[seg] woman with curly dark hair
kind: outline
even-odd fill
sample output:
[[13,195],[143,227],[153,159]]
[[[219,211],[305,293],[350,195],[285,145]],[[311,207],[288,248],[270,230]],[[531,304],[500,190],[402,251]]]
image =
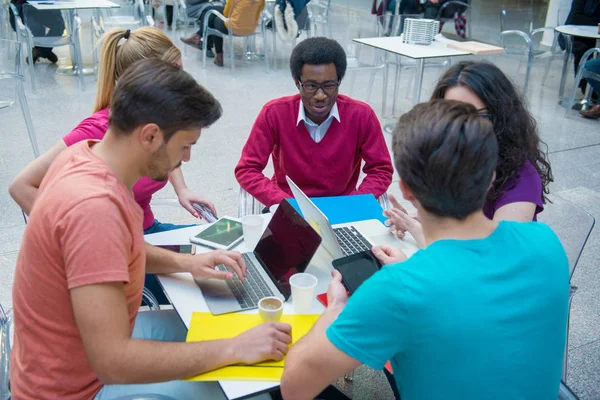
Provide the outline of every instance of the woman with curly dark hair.
[[[460,101],[471,104],[479,111],[481,116],[492,121],[499,146],[499,157],[494,180],[491,185],[483,211],[487,217],[495,220],[536,221],[538,213],[543,210],[549,183],[553,181],[551,167],[544,152],[540,148],[541,144],[547,147],[539,138],[535,120],[529,112],[522,97],[513,84],[499,68],[488,62],[465,61],[452,66],[439,81],[432,95],[432,100],[441,98]],[[408,230],[421,245],[422,234],[419,222],[407,215],[405,211],[394,198],[390,196],[395,208],[384,212],[400,237]]]

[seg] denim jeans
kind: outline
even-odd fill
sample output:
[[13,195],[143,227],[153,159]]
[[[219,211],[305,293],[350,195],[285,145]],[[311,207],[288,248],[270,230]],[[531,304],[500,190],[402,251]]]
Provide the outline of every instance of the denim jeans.
[[[178,400],[199,399],[216,400],[227,399],[217,382],[170,381],[166,382],[146,384],[105,385],[96,395],[95,400],[111,400],[134,395],[160,398],[160,396],[166,396]],[[162,310],[160,311],[151,311],[139,312],[134,327],[132,338],[161,341],[184,342],[188,331],[175,310]],[[264,399],[270,399],[269,394],[258,397]]]
[[[600,58],[596,59],[593,59],[586,62],[585,67],[588,71],[600,74]],[[599,97],[600,95],[600,81],[595,80],[591,79],[587,79],[587,81],[596,93]]]

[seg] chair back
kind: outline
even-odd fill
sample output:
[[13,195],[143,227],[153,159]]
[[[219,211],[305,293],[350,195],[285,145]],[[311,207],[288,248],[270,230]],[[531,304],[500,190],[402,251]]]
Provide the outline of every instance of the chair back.
[[550,196],[552,203],[545,204],[545,210],[539,216],[539,221],[546,223],[555,232],[562,244],[568,257],[570,269],[570,277],[572,277],[580,257],[595,224],[594,217],[579,207],[567,200],[555,195]]
[[10,2],[7,0],[0,0],[0,38],[7,39],[12,39],[13,35],[11,26],[9,22],[11,14],[10,7]]
[[534,18],[532,9],[503,9],[500,13],[500,28],[501,32],[511,30],[515,30],[523,32],[528,35],[530,35],[534,28]]
[[21,53],[22,47],[20,43],[12,40],[0,39],[0,79],[23,79],[23,66]]
[[[0,109],[12,106],[16,100],[15,81],[23,81],[23,63],[21,53],[22,47],[20,43],[12,40],[0,39]],[[10,82],[7,80],[13,80]]]
[[119,4],[119,8],[104,9],[97,23],[103,33],[115,27],[134,29],[141,26],[154,26],[154,21],[152,17],[152,6],[149,4],[145,4],[143,0],[116,0],[115,3]]
[[10,357],[12,342],[12,315],[10,309],[5,310],[0,303],[0,400],[7,400],[11,398],[9,387]]

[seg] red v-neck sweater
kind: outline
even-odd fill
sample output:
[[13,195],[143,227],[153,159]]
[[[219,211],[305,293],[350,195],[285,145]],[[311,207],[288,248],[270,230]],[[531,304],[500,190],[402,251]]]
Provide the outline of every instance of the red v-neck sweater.
[[[312,139],[303,122],[296,125],[301,100],[299,95],[272,100],[263,107],[254,124],[235,170],[235,176],[239,183],[248,193],[267,206],[277,204],[284,198],[293,197],[285,178],[287,174],[309,197],[317,197],[372,193],[376,198],[386,192],[392,181],[393,169],[389,152],[387,148],[379,122],[373,110],[367,104],[342,95],[336,97],[341,123],[334,119],[322,140],[318,144]],[[270,179],[262,173],[272,155],[275,175]],[[364,159],[365,164],[363,170],[366,176],[357,189],[361,163]]]

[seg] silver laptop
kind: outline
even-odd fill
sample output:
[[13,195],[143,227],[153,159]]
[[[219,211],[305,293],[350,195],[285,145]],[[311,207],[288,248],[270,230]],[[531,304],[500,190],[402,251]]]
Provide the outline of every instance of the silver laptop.
[[338,225],[334,228],[330,223],[328,219],[322,212],[298,186],[287,176],[286,179],[304,217],[308,222],[321,236],[323,240],[323,246],[331,256],[335,259],[369,250],[373,247],[373,243],[353,224],[342,224]]
[[[242,254],[247,268],[247,275],[244,281],[240,281],[235,272],[233,280],[225,281],[214,279],[195,281],[201,289],[205,300],[212,314],[217,315],[256,308],[260,298],[274,296],[284,301],[288,299],[291,293],[289,278],[295,273],[304,272],[313,256],[321,243],[321,238],[292,206],[285,199],[277,209],[256,247],[254,251]],[[223,265],[218,265],[216,269],[233,271]]]

